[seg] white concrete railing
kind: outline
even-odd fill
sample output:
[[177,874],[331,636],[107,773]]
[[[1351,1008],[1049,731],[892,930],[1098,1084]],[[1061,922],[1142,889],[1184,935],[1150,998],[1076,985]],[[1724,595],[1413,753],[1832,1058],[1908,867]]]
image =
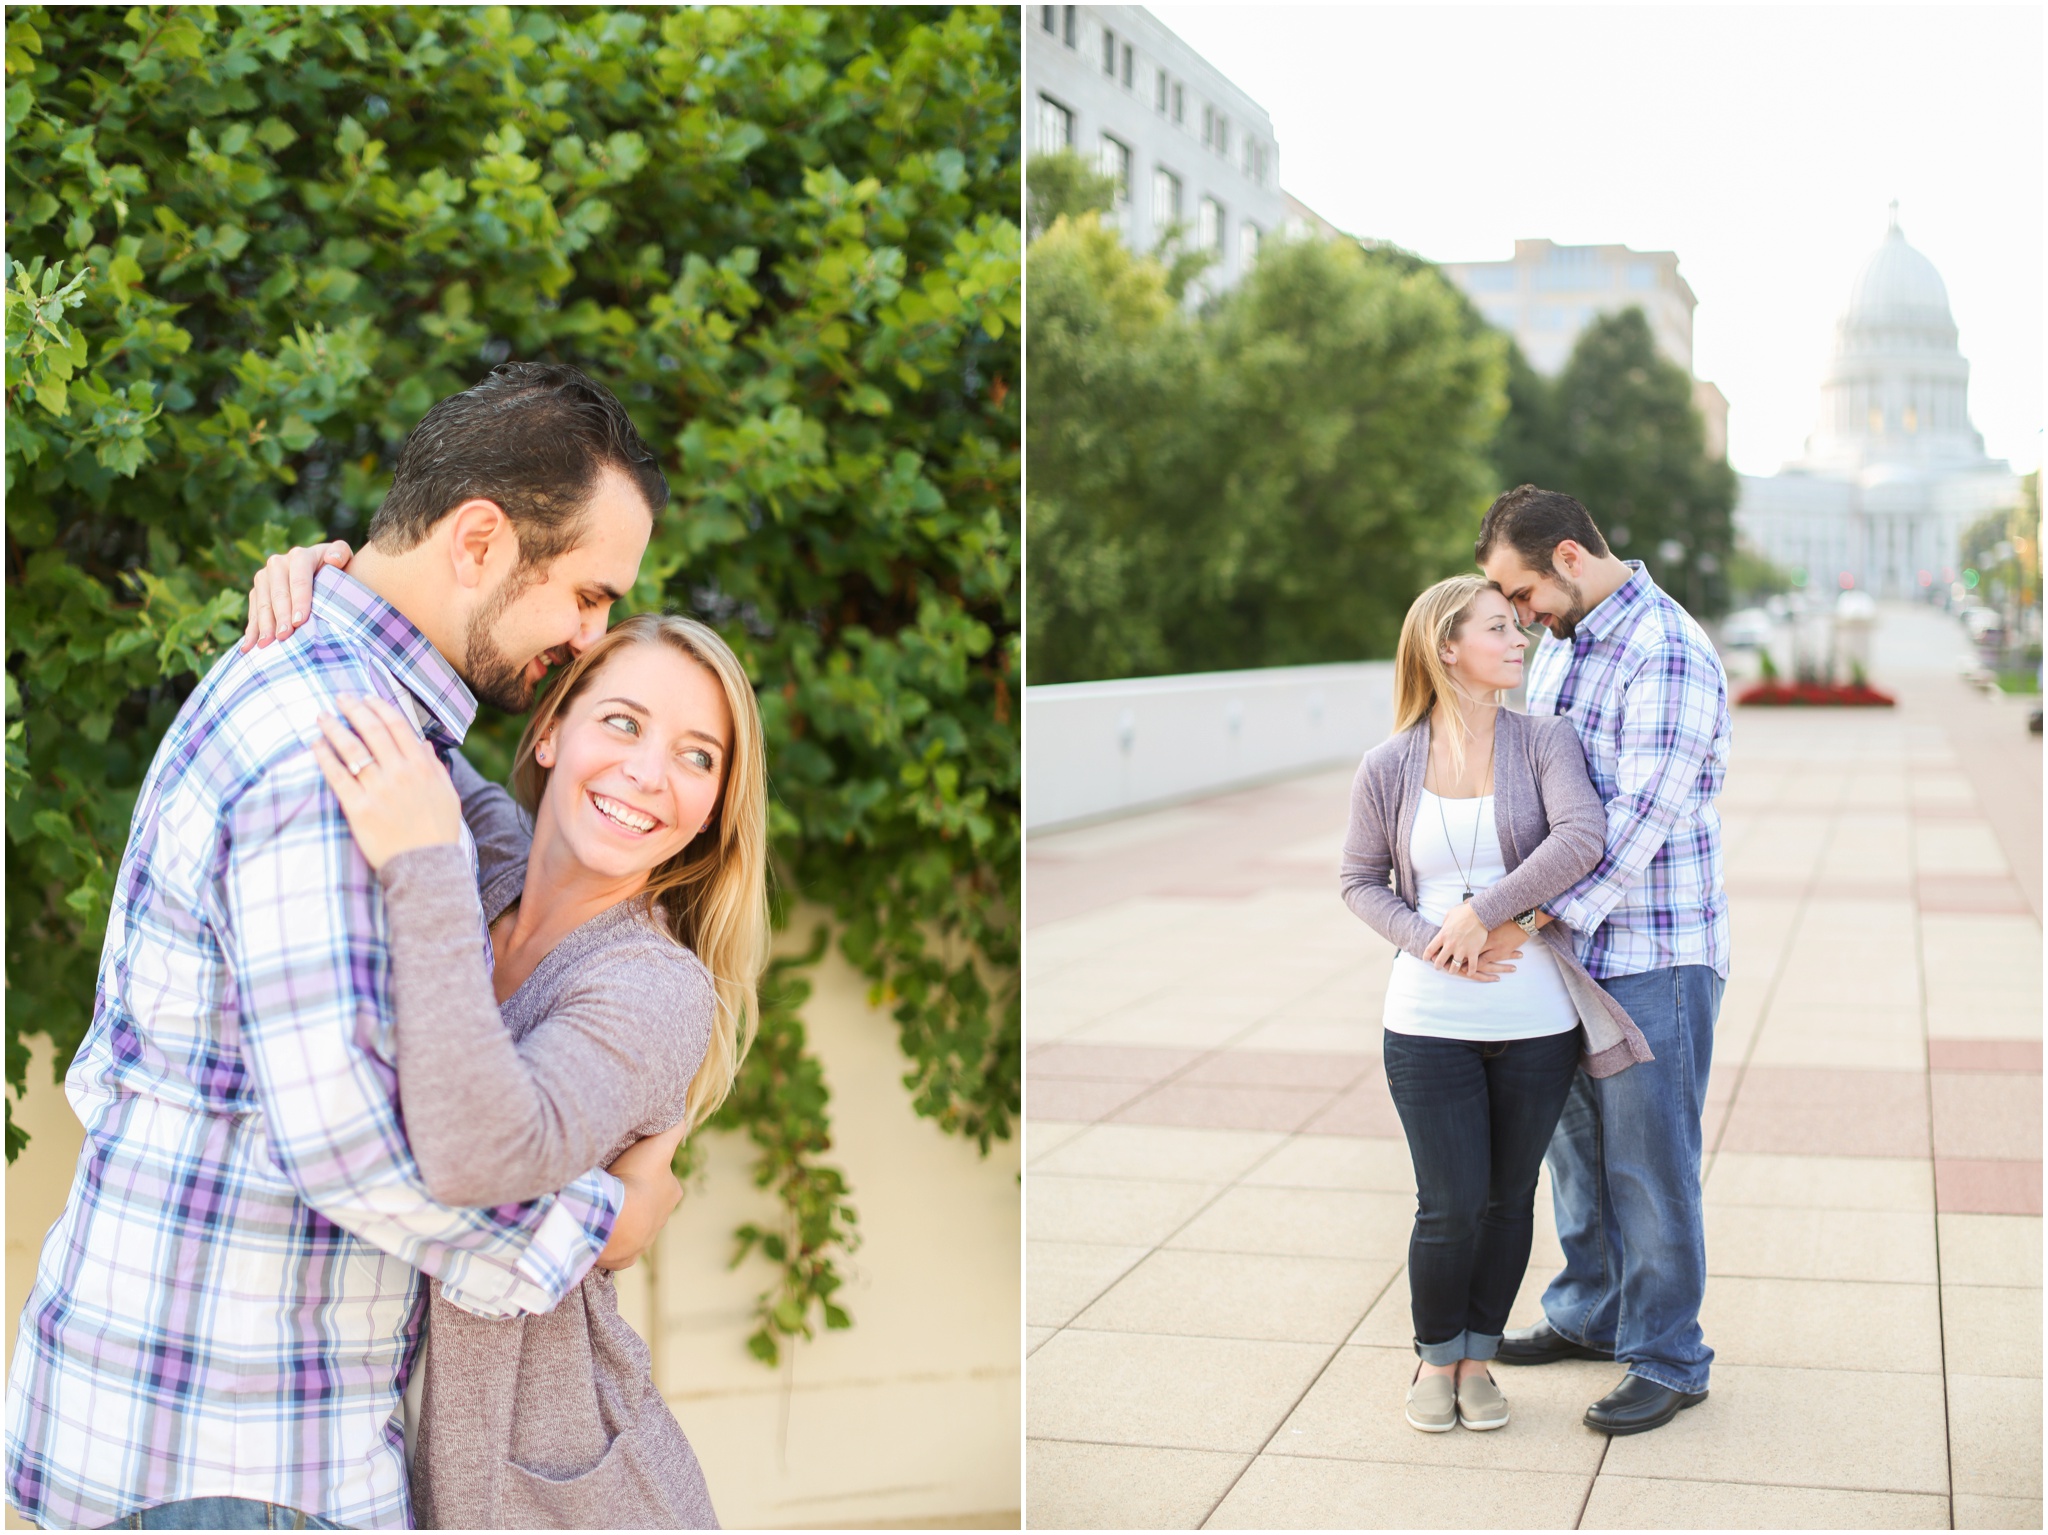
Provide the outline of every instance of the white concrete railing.
[[1392,710],[1392,662],[1367,662],[1276,668],[1030,687],[1025,690],[1025,828],[1033,832],[1185,799],[1356,758],[1390,731]]

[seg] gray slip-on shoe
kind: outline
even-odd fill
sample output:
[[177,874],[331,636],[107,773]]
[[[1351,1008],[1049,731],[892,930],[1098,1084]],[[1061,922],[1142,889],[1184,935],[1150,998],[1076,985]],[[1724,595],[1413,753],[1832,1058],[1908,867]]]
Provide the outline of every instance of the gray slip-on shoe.
[[1418,1373],[1407,1392],[1406,1417],[1410,1425],[1420,1431],[1434,1433],[1446,1432],[1456,1427],[1458,1422],[1457,1391],[1453,1376],[1439,1374],[1423,1377]]
[[1456,1392],[1457,1419],[1466,1429],[1478,1431],[1492,1430],[1506,1425],[1509,1420],[1508,1401],[1487,1371],[1465,1376],[1459,1383]]

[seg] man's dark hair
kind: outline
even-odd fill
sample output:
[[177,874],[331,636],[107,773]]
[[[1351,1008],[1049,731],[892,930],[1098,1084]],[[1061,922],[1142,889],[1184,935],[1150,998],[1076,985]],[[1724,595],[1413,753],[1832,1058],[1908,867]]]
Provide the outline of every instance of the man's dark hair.
[[1487,510],[1475,547],[1475,560],[1483,566],[1497,545],[1505,543],[1516,552],[1525,567],[1537,575],[1555,574],[1554,555],[1557,545],[1569,538],[1594,555],[1606,556],[1610,549],[1583,504],[1569,495],[1523,484],[1499,496]]
[[499,365],[479,384],[434,404],[407,438],[398,458],[393,484],[369,525],[369,540],[394,554],[415,547],[454,507],[471,498],[489,499],[504,509],[518,534],[521,568],[543,566],[578,543],[586,531],[585,511],[604,468],[613,468],[634,480],[654,518],[667,506],[669,485],[622,405],[611,392],[570,365],[518,362]]

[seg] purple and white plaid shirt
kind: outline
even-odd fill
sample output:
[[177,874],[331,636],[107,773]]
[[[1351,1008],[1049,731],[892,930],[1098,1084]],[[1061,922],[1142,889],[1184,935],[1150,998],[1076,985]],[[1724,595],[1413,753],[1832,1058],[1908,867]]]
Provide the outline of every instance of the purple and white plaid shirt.
[[284,1505],[355,1527],[410,1525],[399,1400],[424,1321],[422,1271],[442,1279],[449,1300],[486,1317],[549,1310],[581,1279],[606,1241],[623,1193],[609,1173],[591,1172],[555,1196],[491,1210],[448,1208],[430,1199],[400,1127],[382,894],[308,748],[317,715],[341,693],[381,694],[407,713],[444,755],[454,750],[476,712],[467,688],[411,624],[357,581],[332,568],[319,573],[311,621],[287,642],[220,660],[189,699],[160,746],[136,806],[102,953],[93,1023],[65,1083],[86,1135],[65,1210],[45,1240],[8,1382],[7,1495],[43,1527],[96,1527],[164,1501],[227,1495]]
[[1581,620],[1570,643],[1546,635],[1528,668],[1527,712],[1570,716],[1585,750],[1591,778],[1607,809],[1605,852],[1596,868],[1546,908],[1575,931],[1580,959],[1596,979],[1687,965],[1707,965],[1725,979],[1731,955],[1718,814],[1714,802],[1724,779],[1731,730],[1725,672],[1711,643],[1690,615],[1656,586],[1640,562],[1629,560],[1632,576]]

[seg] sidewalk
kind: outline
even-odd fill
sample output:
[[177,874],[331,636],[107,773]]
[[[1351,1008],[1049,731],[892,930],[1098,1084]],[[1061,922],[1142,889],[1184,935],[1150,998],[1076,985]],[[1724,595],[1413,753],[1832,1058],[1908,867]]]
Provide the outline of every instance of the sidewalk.
[[[1408,1156],[1380,1069],[1378,1011],[1393,953],[1338,902],[1334,869],[1351,773],[1346,769],[1030,842],[1027,1022],[1027,1517],[1031,1527],[1676,1527],[2041,1528],[2040,751],[2013,707],[1976,698],[1946,668],[1954,628],[1927,612],[1888,611],[1874,671],[1902,697],[1896,712],[1740,711],[1723,810],[1736,958],[1720,1022],[1706,1121],[1709,1290],[1702,1323],[1717,1354],[1710,1400],[1654,1433],[1612,1441],[1581,1426],[1580,1413],[1618,1379],[1617,1367],[1583,1362],[1498,1373],[1516,1416],[1503,1432],[1419,1435],[1402,1421],[1401,1396],[1413,1366],[1403,1262],[1414,1202]],[[1558,1258],[1547,1185],[1538,1191],[1536,1252],[1511,1324],[1527,1324]],[[2031,795],[2032,847],[2012,794]]]

